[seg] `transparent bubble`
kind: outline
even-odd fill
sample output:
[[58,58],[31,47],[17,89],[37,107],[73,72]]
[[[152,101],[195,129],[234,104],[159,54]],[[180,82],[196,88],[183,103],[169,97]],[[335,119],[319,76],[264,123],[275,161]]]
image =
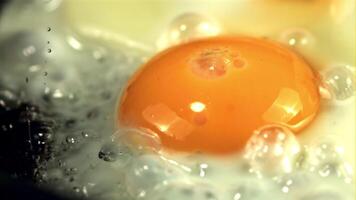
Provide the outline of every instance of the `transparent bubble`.
[[99,48],[95,50],[92,52],[92,56],[95,57],[93,58],[99,62],[103,62],[107,56],[108,53],[106,49],[102,48]]
[[79,141],[79,139],[75,136],[67,136],[66,139],[67,144],[73,145],[74,144],[78,143]]
[[344,160],[344,148],[341,146],[335,145],[331,143],[323,142],[323,143],[310,147],[308,154],[307,164],[310,171],[318,173],[321,177],[325,177],[334,176],[341,178],[347,183],[351,183],[353,180],[353,170],[351,165]]
[[218,23],[206,16],[194,13],[187,13],[181,15],[174,19],[162,36],[157,40],[157,45],[159,49],[163,49],[173,45],[175,45],[196,39],[218,35],[221,31],[220,25]]
[[300,152],[300,146],[296,138],[292,132],[288,129],[284,127],[276,125],[269,125],[263,127],[255,132],[248,142],[246,146],[244,158],[247,159],[251,166],[250,172],[255,172],[259,175],[265,174],[272,175],[284,173],[288,173],[292,172],[295,167],[295,162],[297,157]]
[[31,65],[28,67],[28,71],[31,73],[35,73],[41,70],[42,66],[40,65],[38,65],[34,64],[36,65]]
[[183,199],[188,200],[217,200],[222,198],[219,198],[220,193],[217,188],[216,188],[210,183],[205,181],[192,178],[178,179],[167,182],[156,188],[155,193],[149,200],[181,200]]
[[98,157],[103,160],[107,162],[114,162],[118,160],[119,160],[122,165],[125,165],[131,159],[132,155],[132,151],[126,146],[119,146],[117,143],[113,142],[107,142],[109,143],[105,143],[101,148],[98,154]]
[[160,151],[161,147],[161,142],[159,136],[151,131],[147,130],[135,129],[121,129],[115,133],[112,140],[123,146],[127,146],[129,148],[133,150],[137,153],[142,152],[156,152]]
[[35,54],[36,53],[36,49],[35,46],[31,45],[23,49],[23,52],[22,50],[23,55],[27,57]]
[[151,195],[155,187],[162,184],[166,181],[175,177],[180,173],[171,165],[163,160],[159,156],[149,155],[145,155],[137,158],[128,166],[125,175],[126,184],[128,192],[134,197],[140,198],[145,197]]
[[95,131],[88,129],[89,130],[84,130],[80,131],[81,136],[84,138],[94,138],[98,136],[98,135]]
[[308,31],[304,29],[300,28],[293,28],[295,29],[291,29],[287,30],[281,34],[280,39],[281,42],[293,48],[300,50],[305,50],[313,46],[315,42],[315,39],[313,35]]
[[331,97],[337,100],[344,100],[349,99],[349,98],[354,96],[355,90],[355,70],[353,67],[349,66],[338,66],[329,69],[322,73],[323,85],[328,92],[330,93]]
[[237,53],[230,50],[224,47],[220,47],[222,48],[206,49],[200,52],[196,56],[192,56],[190,60],[190,66],[193,73],[201,77],[211,79],[216,78],[220,78],[225,75],[230,67],[242,68],[245,64],[242,58],[238,57]]
[[58,98],[56,99],[63,98],[64,94],[63,93],[60,89],[55,89],[52,95],[53,97],[54,98]]

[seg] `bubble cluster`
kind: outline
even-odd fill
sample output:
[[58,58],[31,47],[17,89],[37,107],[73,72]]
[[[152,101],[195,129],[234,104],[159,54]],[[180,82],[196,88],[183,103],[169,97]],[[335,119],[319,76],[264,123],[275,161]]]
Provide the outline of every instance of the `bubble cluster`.
[[280,174],[281,172],[286,173],[292,173],[294,166],[294,162],[300,151],[300,146],[297,140],[292,132],[286,128],[281,126],[275,125],[271,125],[269,126],[263,127],[255,132],[255,133],[248,142],[246,146],[246,152],[244,157],[250,161],[251,167],[251,171],[259,174],[261,173]]
[[352,183],[353,171],[351,165],[345,161],[344,156],[344,147],[336,145],[330,142],[324,142],[310,147],[308,155],[309,156],[308,161],[308,166],[309,170],[314,171],[322,177],[326,177],[333,176],[340,178],[347,183]]
[[157,41],[157,45],[160,50],[166,48],[170,46],[175,45],[196,39],[207,37],[215,36],[221,33],[221,29],[219,24],[212,19],[203,15],[198,14],[194,13],[186,13],[179,16],[173,20],[166,30]]

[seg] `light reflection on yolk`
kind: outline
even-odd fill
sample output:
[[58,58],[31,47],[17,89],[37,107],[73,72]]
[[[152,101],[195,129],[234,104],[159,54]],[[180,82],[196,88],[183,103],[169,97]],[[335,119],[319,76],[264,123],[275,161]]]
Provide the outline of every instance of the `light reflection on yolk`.
[[205,109],[205,105],[203,103],[199,102],[193,102],[190,106],[191,110],[194,112],[201,112]]
[[118,109],[118,125],[124,126],[149,129],[158,134],[167,149],[182,151],[198,151],[210,153],[227,153],[236,152],[242,149],[254,130],[264,125],[273,123],[282,124],[290,128],[295,132],[300,132],[315,116],[319,107],[320,97],[318,91],[318,78],[307,63],[289,49],[269,41],[257,39],[240,37],[220,37],[196,41],[171,48],[157,55],[142,67],[130,81],[120,101]]

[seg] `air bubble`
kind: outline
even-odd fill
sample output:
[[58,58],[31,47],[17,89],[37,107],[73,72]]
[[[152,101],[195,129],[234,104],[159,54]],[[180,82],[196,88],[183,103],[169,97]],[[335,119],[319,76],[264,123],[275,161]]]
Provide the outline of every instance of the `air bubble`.
[[344,148],[327,142],[322,143],[314,146],[309,149],[308,156],[307,164],[310,171],[318,173],[321,177],[325,177],[334,176],[341,178],[347,183],[351,183],[353,180],[353,170],[350,164],[344,161]]
[[147,153],[148,152],[159,152],[161,148],[161,142],[159,136],[153,132],[148,130],[130,129],[122,129],[115,133],[113,137],[113,141],[114,141],[121,145],[126,146],[135,151],[136,153],[143,152]]
[[247,143],[244,156],[248,161],[250,163],[251,167],[250,171],[258,174],[259,175],[265,174],[270,175],[274,175],[284,173],[291,173],[295,167],[295,161],[300,151],[300,146],[296,138],[292,132],[288,129],[284,127],[277,125],[269,125],[261,128],[254,133]]
[[130,149],[125,146],[120,146],[117,144],[113,142],[110,142],[103,145],[100,150],[98,156],[101,160],[103,160],[107,162],[114,162],[118,160],[124,165],[125,164],[129,161],[132,156],[132,153]]
[[89,130],[83,130],[82,129],[81,134],[83,138],[96,137],[97,135],[95,131]]
[[340,100],[340,101],[348,99],[354,96],[355,90],[355,70],[353,67],[349,66],[345,65],[347,66],[340,66],[334,67],[325,71],[326,72],[322,73],[323,83],[322,87],[326,87],[324,88],[330,93],[332,98],[336,100]]
[[36,53],[36,49],[35,46],[31,45],[23,49],[23,55],[27,57],[35,54]]
[[73,191],[77,193],[81,193],[79,192],[81,191],[79,187],[73,187]]
[[41,66],[39,65],[31,65],[31,67],[30,65],[28,69],[29,71],[29,72],[33,73],[38,72],[41,68]]
[[103,62],[105,59],[107,55],[107,53],[105,49],[101,48],[100,49],[94,50],[92,54],[95,60],[97,60],[99,62]]
[[67,144],[72,144],[70,145],[74,144],[79,142],[77,141],[79,141],[77,137],[73,136],[67,136],[66,139]]
[[164,49],[170,46],[175,45],[186,42],[196,39],[214,36],[218,35],[221,31],[220,25],[212,19],[203,15],[198,14],[194,13],[187,13],[181,15],[174,19],[162,36],[157,40],[157,45],[159,49]]
[[65,168],[64,172],[66,176],[72,176],[77,174],[78,173],[78,169],[74,167],[70,167],[72,168]]
[[76,102],[78,100],[74,94],[73,93],[69,93],[68,95],[68,99],[72,102]]
[[280,38],[281,42],[293,48],[300,50],[305,50],[309,48],[314,45],[315,41],[315,39],[313,35],[308,31],[304,29],[300,28],[295,28],[286,31],[281,34]]
[[86,116],[88,120],[89,119],[92,120],[97,118],[100,114],[100,110],[98,108],[94,108],[89,111],[88,112]]
[[74,119],[69,119],[65,121],[64,125],[66,128],[70,128],[69,129],[74,127],[77,123],[78,122]]
[[63,98],[64,95],[61,90],[57,89],[55,89],[55,91],[54,91],[52,96],[54,97],[52,98],[60,99],[58,98]]
[[234,67],[239,68],[243,67],[245,64],[240,63],[236,60],[242,60],[238,56],[236,52],[232,52],[230,49],[223,47],[225,48],[220,48],[206,49],[191,57],[189,64],[193,73],[201,77],[210,79],[211,78],[218,78],[224,76],[229,69]]

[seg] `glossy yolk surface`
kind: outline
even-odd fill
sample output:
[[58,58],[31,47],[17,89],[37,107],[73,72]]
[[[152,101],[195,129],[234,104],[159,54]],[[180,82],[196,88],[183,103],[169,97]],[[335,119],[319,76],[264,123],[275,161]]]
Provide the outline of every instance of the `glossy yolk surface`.
[[124,126],[149,129],[158,134],[167,149],[182,151],[197,151],[209,153],[228,153],[237,152],[242,149],[254,130],[264,125],[274,123],[285,125],[297,133],[308,125],[315,116],[319,107],[318,79],[306,62],[290,50],[272,42],[258,39],[239,37],[220,37],[196,41],[171,48],[157,55],[141,68],[130,81],[122,96],[118,108],[118,125]]

